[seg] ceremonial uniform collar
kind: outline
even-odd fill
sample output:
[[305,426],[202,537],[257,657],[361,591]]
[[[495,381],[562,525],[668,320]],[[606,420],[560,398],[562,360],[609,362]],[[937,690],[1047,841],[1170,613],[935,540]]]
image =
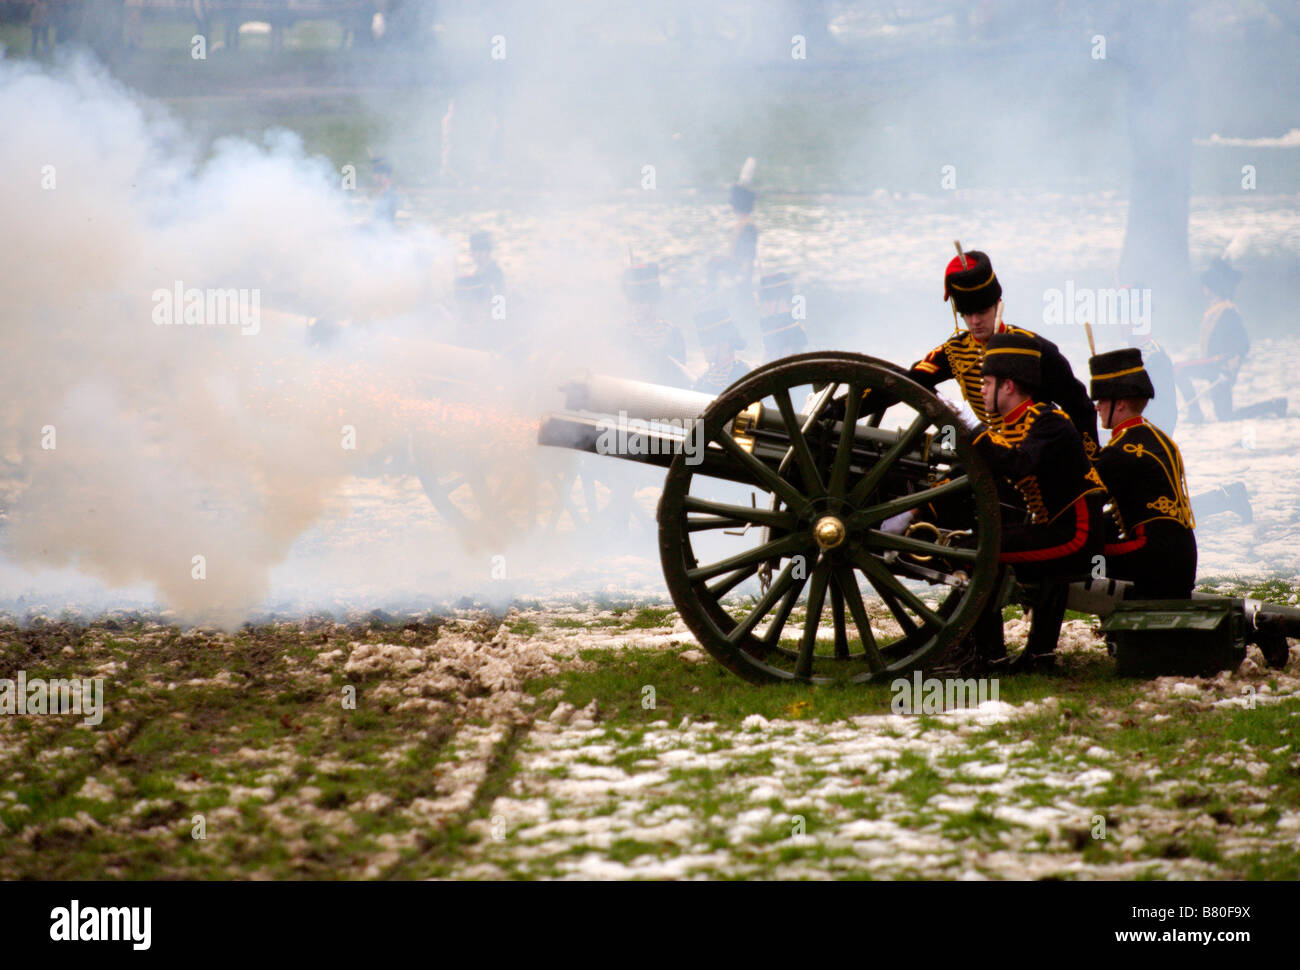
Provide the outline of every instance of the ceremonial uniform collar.
[[1131,427],[1138,426],[1144,424],[1144,418],[1139,415],[1122,422],[1112,430],[1112,438],[1116,437],[1126,430]]
[[1025,416],[1034,403],[1031,399],[1027,399],[1010,412],[1004,416],[1002,420],[1005,427],[1009,428],[1018,424]]

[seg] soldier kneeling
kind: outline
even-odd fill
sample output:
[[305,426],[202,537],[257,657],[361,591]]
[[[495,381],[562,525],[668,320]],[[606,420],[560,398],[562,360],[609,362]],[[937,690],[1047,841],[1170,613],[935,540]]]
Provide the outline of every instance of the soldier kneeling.
[[[1102,545],[1101,509],[1105,492],[1086,455],[1082,438],[1067,414],[1040,397],[1042,346],[1033,334],[1001,333],[990,336],[983,364],[981,391],[987,413],[1001,415],[1002,431],[977,427],[974,445],[996,474],[1005,509],[999,562],[1012,566],[1019,582],[1042,584],[1031,605],[1031,627],[1024,653],[1010,666],[1012,670],[1045,670],[1054,666],[1056,645],[1065,609],[1067,588],[1061,579],[1087,573]],[[986,659],[998,659],[1001,636],[991,638],[989,630],[1001,631],[1000,604],[995,596],[986,609],[991,612],[977,627],[977,645]],[[1005,511],[1006,505],[1019,505],[1027,511],[1027,521],[1015,522]]]
[[1132,581],[1135,585],[1128,597],[1140,599],[1190,599],[1195,580],[1197,553],[1193,517],[1180,450],[1164,431],[1144,419],[1142,414],[1155,392],[1138,349],[1126,348],[1091,357],[1091,396],[1096,402],[1101,424],[1113,434],[1096,459],[1095,468],[1110,495],[1112,507],[1104,549],[1106,577]]

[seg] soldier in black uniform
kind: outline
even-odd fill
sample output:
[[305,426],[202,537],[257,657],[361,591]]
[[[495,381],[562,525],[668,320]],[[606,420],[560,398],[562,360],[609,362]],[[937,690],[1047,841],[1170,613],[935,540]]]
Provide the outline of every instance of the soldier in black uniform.
[[[956,313],[962,317],[968,329],[959,330],[910,368],[909,377],[931,390],[948,379],[956,380],[965,399],[978,419],[996,431],[1002,428],[1001,416],[986,409],[981,394],[983,364],[987,344],[995,334],[1015,334],[1036,339],[1041,353],[1040,377],[1036,389],[1040,401],[1057,403],[1064,410],[1080,435],[1086,452],[1090,457],[1097,452],[1096,413],[1082,383],[1074,376],[1071,366],[1054,343],[1028,330],[998,322],[998,307],[1001,301],[1002,290],[987,254],[973,249],[955,258],[946,267],[944,283],[944,300],[953,299]],[[894,402],[868,391],[864,396],[863,409],[877,410]]]
[[682,365],[686,357],[685,339],[680,329],[660,316],[661,290],[658,263],[641,263],[628,268],[623,274],[623,291],[631,306],[630,332],[633,366],[639,376],[648,381],[673,386],[682,386],[690,383],[689,376]]
[[765,360],[770,361],[802,352],[807,347],[807,337],[802,322],[793,315],[793,287],[790,275],[784,271],[761,276],[759,290],[759,321],[762,334]]
[[1193,381],[1199,379],[1211,382],[1206,391],[1213,403],[1215,419],[1220,421],[1285,416],[1287,405],[1286,397],[1275,398],[1242,408],[1233,408],[1233,388],[1242,364],[1250,350],[1250,339],[1237,309],[1231,301],[1241,274],[1221,258],[1216,258],[1201,278],[1205,294],[1211,303],[1203,317],[1200,336],[1201,358],[1175,365],[1177,385],[1185,400],[1189,422],[1199,423],[1204,420]]
[[745,185],[736,184],[731,187],[730,200],[731,207],[737,218],[737,223],[730,252],[724,256],[716,256],[709,262],[709,286],[711,290],[732,287],[749,291],[752,286],[753,271],[757,256],[757,229],[753,221],[753,212],[757,194]]
[[[1033,334],[1010,332],[991,335],[982,355],[981,402],[986,413],[1000,415],[1000,430],[984,424],[976,429],[974,445],[995,472],[1004,503],[1025,508],[1026,520],[1018,523],[1005,514],[999,562],[1012,567],[1019,581],[1042,584],[1031,606],[1031,627],[1025,651],[1010,668],[1014,670],[1044,670],[1053,666],[1057,640],[1065,608],[1067,589],[1058,579],[1088,572],[1103,542],[1102,511],[1104,491],[1084,449],[1082,438],[1068,415],[1046,400],[1041,389],[1046,344]],[[990,643],[986,618],[979,646],[987,659],[997,660],[1000,637]],[[1000,603],[991,600],[987,611],[1000,630]]]
[[496,297],[504,297],[504,274],[492,255],[493,243],[492,234],[483,230],[470,234],[470,248],[474,271],[458,276],[455,282],[455,293],[462,334],[459,341],[468,347],[502,350],[502,327],[492,326]]
[[1143,417],[1149,401],[1156,395],[1139,350],[1129,348],[1096,355],[1090,359],[1091,397],[1096,400],[1102,426],[1113,433],[1093,464],[1112,498],[1104,551],[1107,578],[1134,581],[1133,599],[1190,599],[1195,580],[1197,549],[1194,533],[1195,522],[1187,488],[1182,457],[1177,446],[1164,431]]
[[695,383],[692,389],[716,395],[749,372],[749,366],[735,356],[736,351],[745,348],[745,343],[726,308],[713,308],[696,313],[693,318],[699,342],[708,364],[708,369]]
[[474,263],[474,278],[487,285],[493,295],[503,294],[505,289],[503,272],[493,256],[493,237],[489,231],[476,231],[470,235],[471,257]]
[[399,206],[398,198],[393,185],[391,167],[385,158],[375,156],[371,161],[371,171],[376,190],[376,194],[372,206],[372,218],[377,222],[394,223]]

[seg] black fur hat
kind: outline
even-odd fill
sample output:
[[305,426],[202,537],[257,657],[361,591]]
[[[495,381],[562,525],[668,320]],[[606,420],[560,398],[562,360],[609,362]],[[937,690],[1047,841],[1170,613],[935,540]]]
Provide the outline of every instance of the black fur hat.
[[1233,268],[1225,259],[1220,257],[1214,259],[1206,270],[1201,276],[1201,282],[1212,291],[1221,296],[1227,298],[1232,296],[1241,277],[1241,273]]
[[1144,368],[1141,351],[1136,348],[1124,348],[1092,356],[1089,361],[1091,377],[1090,394],[1091,399],[1155,398],[1155,391],[1149,376]]
[[722,343],[729,342],[734,349],[742,349],[747,345],[735,325],[728,311],[724,308],[712,308],[695,313],[693,319],[700,345],[706,347]]
[[1036,336],[1013,332],[1009,333],[996,333],[991,336],[986,347],[983,365],[983,374],[1012,379],[1020,384],[1036,390],[1041,384],[1041,344]]
[[946,268],[944,282],[944,300],[953,299],[958,314],[975,313],[996,305],[1002,295],[1002,289],[986,254],[976,249],[964,253],[965,265],[963,269],[962,257],[954,257]]
[[630,301],[636,303],[652,303],[658,301],[661,295],[659,268],[657,263],[645,263],[630,267],[623,273],[623,287],[625,294]]

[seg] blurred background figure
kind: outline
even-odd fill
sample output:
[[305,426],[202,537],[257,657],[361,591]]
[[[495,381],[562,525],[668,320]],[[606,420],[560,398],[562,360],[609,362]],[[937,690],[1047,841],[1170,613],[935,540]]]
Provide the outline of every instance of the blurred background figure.
[[623,273],[623,291],[630,306],[627,348],[628,372],[639,379],[672,386],[689,385],[690,379],[683,364],[687,354],[682,330],[661,316],[662,294],[658,263],[637,263]]
[[395,223],[399,206],[396,192],[393,186],[391,167],[385,158],[375,155],[371,160],[371,173],[375,193],[371,211],[372,218],[378,222]]
[[504,328],[499,323],[505,319],[505,288],[503,271],[493,256],[494,243],[492,233],[485,231],[475,231],[469,237],[472,271],[458,276],[455,282],[456,313],[460,335],[456,342],[461,345],[480,349],[505,350]]
[[[1183,397],[1187,422],[1200,423],[1205,420],[1199,399],[1208,395],[1213,405],[1215,420],[1221,421],[1263,417],[1283,417],[1288,404],[1283,396],[1240,408],[1233,408],[1232,397],[1238,374],[1250,350],[1250,338],[1232,298],[1241,274],[1221,258],[1216,258],[1201,277],[1204,293],[1210,303],[1202,320],[1200,335],[1201,358],[1175,365],[1176,384]],[[1208,381],[1210,385],[1198,394],[1193,383],[1197,380]]]
[[29,22],[32,33],[32,54],[36,55],[43,51],[48,52],[53,51],[51,19],[48,0],[34,0],[31,8]]
[[730,191],[730,204],[736,219],[730,250],[725,254],[714,256],[708,263],[707,288],[719,301],[727,304],[733,312],[743,314],[745,318],[743,322],[753,324],[753,279],[757,253],[758,230],[752,219],[757,195],[751,185],[757,162],[749,157],[742,168],[739,178]]
[[758,296],[760,328],[763,342],[764,360],[770,361],[802,352],[807,346],[807,336],[802,322],[794,316],[792,278],[788,272],[778,272],[765,275],[760,279]]
[[693,390],[717,395],[750,371],[750,367],[735,356],[746,345],[726,308],[718,307],[697,312],[693,318],[699,343],[704,354],[707,365],[706,372],[694,383]]
[[[1130,320],[1125,320],[1121,325],[1128,346],[1139,350],[1155,393],[1143,412],[1143,416],[1172,439],[1179,417],[1175,376],[1176,367],[1170,356],[1158,343],[1150,332],[1138,335]],[[1214,488],[1190,497],[1195,518],[1203,522],[1213,515],[1223,512],[1233,512],[1245,523],[1253,522],[1253,512],[1244,481],[1235,481],[1227,485]],[[1150,291],[1141,283],[1119,287],[1124,291],[1134,290],[1139,294],[1138,299],[1143,299]],[[1151,307],[1137,307],[1136,317],[1150,320]]]
[[494,241],[491,233],[487,231],[475,231],[469,237],[471,256],[474,267],[473,276],[487,285],[492,295],[504,294],[504,274],[494,256]]

